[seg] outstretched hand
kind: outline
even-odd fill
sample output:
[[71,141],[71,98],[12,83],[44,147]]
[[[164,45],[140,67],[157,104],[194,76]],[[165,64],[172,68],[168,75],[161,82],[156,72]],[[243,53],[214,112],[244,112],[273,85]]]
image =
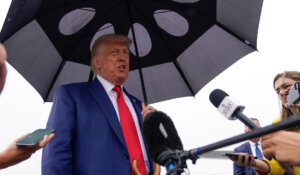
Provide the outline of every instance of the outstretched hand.
[[29,158],[33,153],[39,149],[44,147],[54,136],[54,133],[52,133],[48,135],[45,135],[43,139],[39,141],[40,142],[36,145],[32,147],[24,146],[18,146],[17,147],[16,142],[22,139],[28,135],[28,134],[25,135],[15,140],[6,150],[1,153],[0,154],[0,169],[8,167],[16,164]]
[[238,164],[238,165],[243,166],[248,166],[254,168],[260,174],[265,174],[269,173],[270,169],[269,165],[264,161],[259,159],[255,159],[253,155],[249,155],[248,153],[236,153],[234,154],[238,154],[238,159],[236,159],[230,158],[230,159]]
[[255,165],[255,160],[253,155],[249,155],[248,153],[235,153],[238,154],[238,159],[234,159],[230,157],[229,158],[233,161],[240,165],[241,166],[247,166],[254,167]]

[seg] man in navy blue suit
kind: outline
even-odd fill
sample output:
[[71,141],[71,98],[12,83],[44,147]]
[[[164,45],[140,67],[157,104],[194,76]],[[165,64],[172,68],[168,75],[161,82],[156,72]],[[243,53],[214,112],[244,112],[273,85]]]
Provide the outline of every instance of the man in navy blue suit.
[[[237,153],[248,153],[249,155],[253,155],[259,158],[263,158],[262,152],[261,143],[260,138],[254,138],[234,149],[234,152]],[[235,161],[234,164],[234,175],[256,175],[256,174],[255,170],[251,167],[243,166],[238,165]],[[260,126],[258,119],[254,118],[250,118],[253,122],[259,126]],[[245,133],[250,132],[251,130],[249,127],[245,126]]]
[[[150,106],[145,107],[140,101],[128,93],[123,87],[129,72],[129,47],[131,40],[126,36],[111,34],[100,36],[96,41],[92,48],[91,66],[93,71],[97,76],[92,82],[76,83],[65,85],[58,88],[55,95],[51,112],[46,127],[56,129],[56,136],[51,143],[47,145],[43,151],[42,162],[42,175],[109,175],[132,175],[132,159],[125,132],[122,125],[122,119],[123,115],[120,111],[119,97],[120,93],[126,104],[127,114],[129,109],[132,122],[137,134],[138,146],[142,160],[138,160],[138,167],[141,162],[145,168],[143,175],[153,172],[153,165],[148,153],[141,130],[143,117],[145,117],[147,113],[156,110]],[[115,87],[118,87],[120,91],[116,92]]]

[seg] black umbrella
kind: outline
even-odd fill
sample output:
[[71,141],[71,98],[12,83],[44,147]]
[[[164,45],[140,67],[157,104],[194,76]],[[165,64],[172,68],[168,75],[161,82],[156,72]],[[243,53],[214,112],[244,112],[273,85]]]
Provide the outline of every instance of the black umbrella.
[[6,47],[8,52],[8,62],[38,91],[45,101],[52,101],[55,89],[60,85],[75,82],[91,80],[93,76],[89,68],[90,58],[90,49],[93,42],[98,36],[108,33],[117,33],[127,35],[134,41],[131,47],[131,58],[130,73],[125,85],[128,91],[139,98],[151,103],[184,96],[193,96],[209,81],[239,59],[256,49],[256,40],[262,4],[262,0],[159,0],[28,0],[13,0],[1,32],[0,39]]

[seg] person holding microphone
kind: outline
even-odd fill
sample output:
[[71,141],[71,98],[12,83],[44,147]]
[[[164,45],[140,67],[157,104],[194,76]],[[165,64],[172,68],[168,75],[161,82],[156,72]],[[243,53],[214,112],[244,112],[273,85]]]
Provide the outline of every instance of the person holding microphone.
[[[262,137],[262,144],[263,154],[268,159],[254,159],[253,155],[249,156],[249,154],[245,153],[237,153],[239,155],[237,160],[231,159],[241,166],[248,166],[253,167],[258,174],[263,175],[267,174],[272,175],[300,175],[299,158],[300,157],[299,153],[300,127],[296,127],[285,131],[281,131],[271,134]],[[296,71],[286,71],[276,75],[273,81],[273,86],[276,92],[281,103],[281,115],[272,122],[277,123],[290,117],[296,115],[300,113],[300,106],[299,102],[295,104],[289,105],[287,98],[288,92],[292,86],[297,82],[295,81],[300,81],[300,72]]]

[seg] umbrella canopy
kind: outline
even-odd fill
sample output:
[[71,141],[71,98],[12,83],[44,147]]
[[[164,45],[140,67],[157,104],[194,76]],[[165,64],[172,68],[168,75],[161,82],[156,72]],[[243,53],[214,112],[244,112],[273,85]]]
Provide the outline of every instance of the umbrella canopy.
[[40,94],[45,101],[52,101],[55,90],[58,86],[69,83],[92,80],[93,75],[89,67],[91,54],[91,47],[96,38],[104,34],[111,33],[116,33],[129,36],[133,41],[131,48],[130,73],[125,85],[128,91],[142,100],[146,100],[150,103],[186,96],[193,96],[209,81],[239,59],[256,49],[256,42],[258,27],[262,5],[262,0],[166,0],[30,0],[13,0],[2,29],[0,39],[6,47],[8,52],[8,61]]

